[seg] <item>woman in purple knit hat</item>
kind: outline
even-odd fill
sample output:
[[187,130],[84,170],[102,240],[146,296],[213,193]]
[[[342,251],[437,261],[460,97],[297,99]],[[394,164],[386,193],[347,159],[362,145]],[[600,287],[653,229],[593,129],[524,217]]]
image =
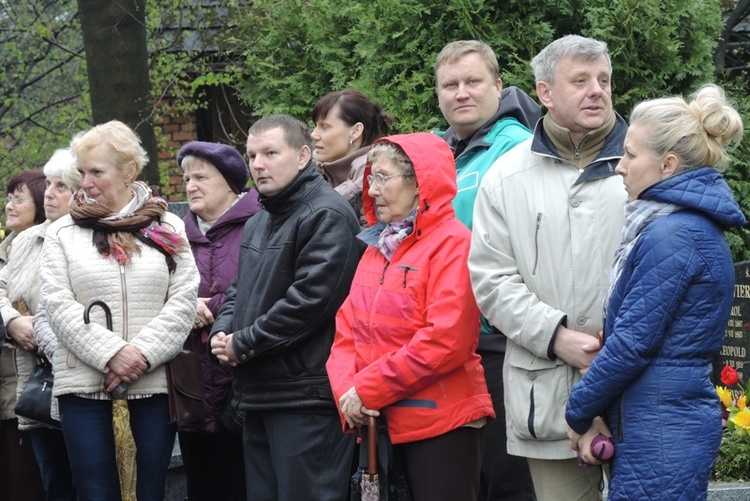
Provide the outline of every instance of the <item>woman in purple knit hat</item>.
[[221,499],[231,501],[245,499],[244,465],[241,435],[231,429],[242,416],[232,410],[231,385],[233,377],[230,367],[211,364],[207,354],[206,339],[227,290],[234,280],[237,272],[240,243],[245,222],[259,210],[256,190],[245,188],[251,173],[241,154],[231,146],[215,143],[195,141],[184,146],[178,154],[177,161],[183,173],[190,210],[184,218],[186,232],[201,278],[198,295],[197,315],[191,332],[184,347],[197,353],[201,360],[206,393],[205,404],[206,418],[202,432],[177,430],[187,478],[188,499],[192,501]]

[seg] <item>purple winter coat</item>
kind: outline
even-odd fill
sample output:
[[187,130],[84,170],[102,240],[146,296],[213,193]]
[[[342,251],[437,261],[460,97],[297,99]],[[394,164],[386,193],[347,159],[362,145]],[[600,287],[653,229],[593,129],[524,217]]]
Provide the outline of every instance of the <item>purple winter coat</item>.
[[[254,189],[249,189],[242,199],[224,213],[207,232],[205,236],[200,232],[195,212],[189,211],[183,219],[185,224],[186,232],[201,278],[197,297],[211,297],[208,305],[213,315],[217,316],[226,292],[235,279],[238,268],[239,250],[244,227],[247,220],[259,210],[258,195]],[[212,325],[192,330],[183,347],[198,354],[201,362],[206,393],[204,404],[206,414],[205,431],[216,432],[220,429],[217,417],[229,397],[233,376],[231,367],[212,363],[207,352],[207,341]]]

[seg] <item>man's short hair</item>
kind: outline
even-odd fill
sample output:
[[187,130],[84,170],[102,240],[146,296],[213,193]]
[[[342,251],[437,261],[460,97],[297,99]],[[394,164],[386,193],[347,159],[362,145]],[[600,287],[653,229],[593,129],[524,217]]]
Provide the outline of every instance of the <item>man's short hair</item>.
[[313,143],[309,128],[305,123],[289,115],[281,114],[265,117],[257,121],[249,128],[248,135],[257,135],[276,128],[281,128],[284,133],[284,139],[288,146],[295,150],[299,150],[304,146],[308,146],[312,151]]
[[606,43],[592,38],[588,38],[576,35],[567,35],[554,41],[548,45],[536,56],[532,59],[531,64],[536,82],[544,81],[550,83],[554,83],[556,67],[560,60],[568,56],[586,61],[592,61],[604,55],[606,58],[610,68],[610,77],[612,66]]
[[484,42],[477,40],[458,40],[450,43],[443,48],[437,57],[434,69],[435,81],[437,86],[437,72],[440,67],[446,64],[454,64],[466,54],[474,52],[478,53],[483,60],[494,79],[499,78],[499,64],[496,55],[490,46]]

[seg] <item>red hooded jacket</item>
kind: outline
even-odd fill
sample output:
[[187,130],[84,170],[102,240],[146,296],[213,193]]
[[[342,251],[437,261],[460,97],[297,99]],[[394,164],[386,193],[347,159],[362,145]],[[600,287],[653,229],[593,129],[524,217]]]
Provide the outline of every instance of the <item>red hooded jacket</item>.
[[[456,217],[451,203],[457,192],[453,155],[446,143],[435,134],[419,133],[379,139],[399,145],[413,163],[419,189],[419,200],[413,232],[400,243],[390,264],[377,247],[369,246],[359,264],[348,296],[337,314],[335,340],[326,366],[336,401],[353,386],[367,408],[380,410],[386,417],[393,444],[416,441],[438,436],[478,419],[495,416],[477,351],[480,314],[472,292],[467,264],[471,233]],[[371,165],[367,163],[363,189],[365,214],[371,226],[378,222],[372,197],[368,196]],[[380,232],[372,228],[368,230],[375,236]]]

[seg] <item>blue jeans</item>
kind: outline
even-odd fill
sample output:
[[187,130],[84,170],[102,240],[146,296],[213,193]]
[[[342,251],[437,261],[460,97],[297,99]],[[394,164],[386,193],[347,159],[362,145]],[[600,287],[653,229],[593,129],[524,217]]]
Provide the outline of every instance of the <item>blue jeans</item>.
[[[61,422],[79,501],[117,501],[121,499],[112,425],[112,401],[102,401],[82,398],[71,395],[66,395],[59,398]],[[138,501],[160,501],[164,499],[165,484],[176,432],[175,427],[169,424],[168,400],[166,395],[155,395],[149,398],[128,401],[131,427],[136,446],[137,480],[136,488]]]
[[76,501],[76,492],[73,482],[72,474],[63,435],[60,430],[48,428],[36,428],[28,432],[47,496],[48,501]]

